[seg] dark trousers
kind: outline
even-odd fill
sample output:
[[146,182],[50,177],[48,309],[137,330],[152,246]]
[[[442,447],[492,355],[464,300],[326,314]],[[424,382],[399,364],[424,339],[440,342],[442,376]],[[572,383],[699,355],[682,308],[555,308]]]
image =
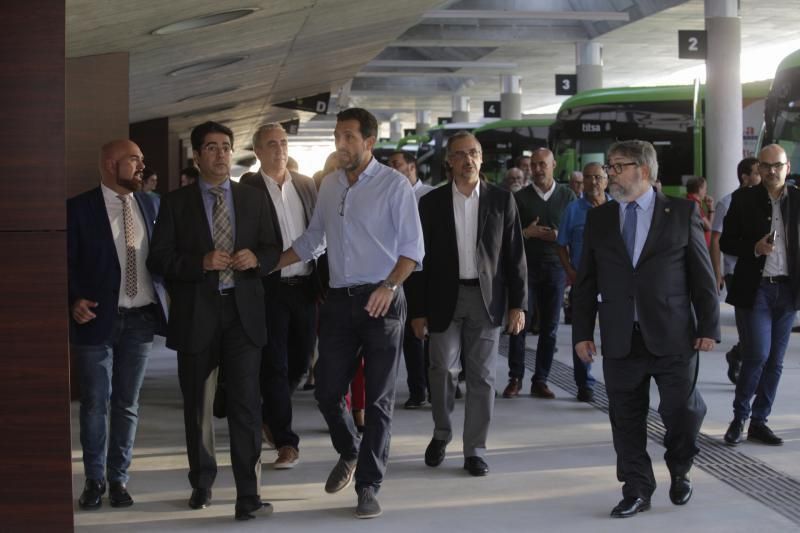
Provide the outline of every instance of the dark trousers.
[[706,406],[696,387],[698,357],[696,352],[671,356],[656,357],[647,350],[639,331],[635,330],[632,337],[631,353],[627,357],[619,359],[603,358],[603,367],[609,402],[609,416],[611,423],[614,446],[617,456],[617,479],[623,483],[623,496],[628,497],[640,497],[649,499],[656,487],[651,461],[646,449],[647,441],[647,428],[646,423],[649,407],[650,377],[654,378],[658,387],[660,398],[658,411],[666,429],[664,444],[666,451],[664,458],[672,476],[687,474],[693,463],[693,458],[699,451],[696,445],[696,439],[706,412]]
[[415,336],[409,320],[407,319],[404,329],[403,340],[403,352],[407,373],[407,383],[411,399],[421,401],[427,399],[428,384],[429,350],[427,341],[421,340]]
[[[330,289],[325,302],[320,308],[319,355],[315,368],[316,387],[315,397],[329,428],[334,449],[346,460],[358,459],[356,474],[356,490],[369,486],[379,489],[385,471],[389,453],[391,423],[395,397],[395,385],[401,353],[403,331],[406,315],[406,302],[402,288],[398,288],[387,315],[381,318],[371,318],[364,308],[375,286],[364,286],[350,297],[340,289]],[[359,355],[363,355],[366,396],[365,427],[360,443],[352,417],[347,410],[344,397],[360,363]]]
[[217,323],[207,325],[216,331],[210,344],[203,350],[197,353],[178,352],[178,375],[184,402],[184,418],[190,482],[193,488],[212,488],[217,472],[212,414],[217,379],[218,367],[222,365],[225,378],[227,416],[230,438],[230,449],[232,466],[238,497],[260,495],[260,473],[261,429],[258,375],[262,349],[252,343],[241,325],[233,295],[219,297],[219,313]]
[[509,361],[509,377],[522,379],[524,375],[525,341],[526,335],[533,312],[534,304],[539,313],[540,329],[536,352],[536,361],[533,381],[546,382],[551,368],[555,349],[558,326],[566,282],[566,275],[560,263],[528,263],[529,308],[526,317],[526,326],[520,334],[510,336],[508,357]]
[[[292,377],[299,381],[300,377],[307,367],[314,348],[316,338],[315,329],[315,318],[316,310],[310,278],[292,285],[282,282],[277,277],[269,277],[265,283],[265,300],[268,342],[262,351],[260,378],[260,386],[262,401],[262,421],[270,428],[276,447],[291,446],[297,450],[300,438],[292,429],[292,413],[291,394],[297,383]],[[304,369],[297,376],[298,368]]]

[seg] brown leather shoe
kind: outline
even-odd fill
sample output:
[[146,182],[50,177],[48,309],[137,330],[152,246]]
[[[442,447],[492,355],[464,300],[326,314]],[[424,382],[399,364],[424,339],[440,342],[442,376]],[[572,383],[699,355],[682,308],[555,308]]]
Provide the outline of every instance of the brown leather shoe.
[[274,469],[292,469],[299,461],[299,452],[293,446],[282,446],[278,451],[278,459],[273,463]]
[[518,396],[521,389],[521,380],[517,378],[510,378],[508,384],[503,392],[502,396],[505,398],[514,398]]
[[532,383],[531,395],[535,397],[547,399],[555,399],[555,394],[550,390],[545,382],[537,382]]

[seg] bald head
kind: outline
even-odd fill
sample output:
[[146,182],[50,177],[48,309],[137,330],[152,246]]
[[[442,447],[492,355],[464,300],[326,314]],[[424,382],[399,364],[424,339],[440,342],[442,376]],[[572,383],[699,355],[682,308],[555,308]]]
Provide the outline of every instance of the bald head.
[[549,190],[553,182],[554,171],[556,167],[556,163],[552,152],[546,148],[542,147],[534,150],[531,156],[532,177],[535,185],[542,190]]
[[142,188],[142,172],[144,168],[144,157],[137,144],[129,140],[114,140],[103,145],[100,150],[99,161],[99,168],[103,184],[120,194],[138,191]]

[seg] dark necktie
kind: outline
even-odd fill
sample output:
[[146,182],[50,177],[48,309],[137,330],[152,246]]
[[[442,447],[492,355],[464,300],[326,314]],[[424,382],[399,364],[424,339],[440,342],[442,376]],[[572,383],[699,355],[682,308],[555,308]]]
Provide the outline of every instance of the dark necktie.
[[[229,253],[233,253],[234,242],[231,222],[227,204],[225,200],[225,190],[221,187],[215,187],[210,189],[215,198],[215,202],[212,211],[213,241],[216,250],[224,251]],[[220,286],[232,285],[234,280],[232,269],[228,268],[219,272]]]
[[637,208],[638,206],[636,202],[630,202],[626,207],[625,219],[622,230],[622,237],[627,251],[631,259],[632,263],[634,263],[634,250],[636,237],[637,217]]

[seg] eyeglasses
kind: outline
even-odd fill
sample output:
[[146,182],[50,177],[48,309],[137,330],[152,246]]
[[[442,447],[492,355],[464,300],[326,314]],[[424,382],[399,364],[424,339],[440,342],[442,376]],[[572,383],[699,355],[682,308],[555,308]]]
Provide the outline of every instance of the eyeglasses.
[[457,151],[449,153],[449,157],[455,160],[462,160],[468,157],[473,160],[479,158],[483,153],[479,150],[475,149],[471,149],[468,151]]
[[217,154],[221,152],[226,155],[232,153],[232,147],[226,144],[221,146],[214,143],[203,145],[202,150],[208,153]]
[[590,179],[594,181],[600,181],[604,179],[606,179],[606,175],[596,174],[584,174],[584,179]]
[[346,198],[348,194],[351,187],[347,187],[342,195],[340,203],[338,212],[339,216],[344,216],[345,204]]
[[639,166],[638,162],[629,162],[627,163],[618,163],[603,165],[602,168],[604,172],[609,173],[613,170],[615,175],[622,173],[624,167],[631,166]]
[[777,173],[780,172],[787,163],[783,162],[770,163],[764,162],[759,162],[758,167],[759,171],[767,173],[773,171]]

